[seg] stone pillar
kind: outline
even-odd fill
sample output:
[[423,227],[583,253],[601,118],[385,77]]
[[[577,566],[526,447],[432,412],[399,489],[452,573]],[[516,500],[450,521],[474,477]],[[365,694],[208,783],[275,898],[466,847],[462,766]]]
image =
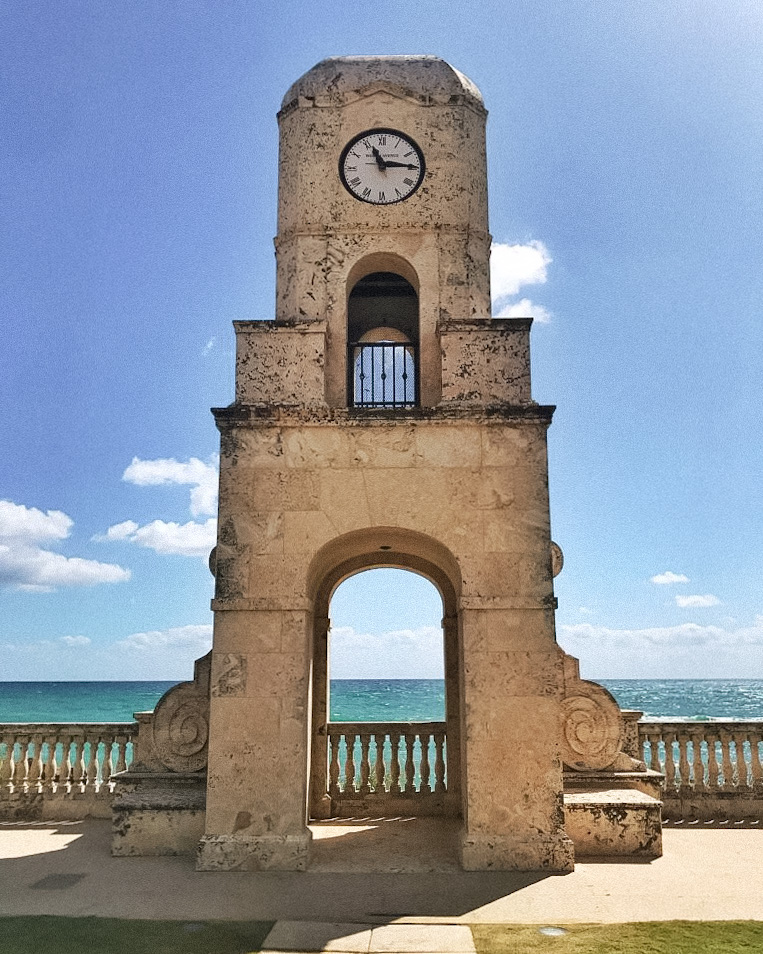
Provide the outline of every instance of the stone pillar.
[[216,608],[210,708],[210,732],[206,830],[199,847],[198,870],[237,869],[305,869],[308,863],[311,835],[306,825],[306,789],[309,727],[308,697],[310,614],[303,610],[223,610]]

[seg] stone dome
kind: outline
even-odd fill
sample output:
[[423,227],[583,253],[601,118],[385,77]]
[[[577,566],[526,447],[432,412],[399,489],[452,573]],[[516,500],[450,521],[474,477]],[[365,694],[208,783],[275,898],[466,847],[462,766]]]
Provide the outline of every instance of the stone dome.
[[290,87],[282,101],[282,110],[302,97],[324,100],[339,100],[378,83],[390,84],[418,98],[428,97],[431,101],[447,103],[455,95],[484,110],[484,103],[479,89],[469,78],[442,59],[431,55],[390,55],[386,56],[341,56],[324,59],[309,70]]

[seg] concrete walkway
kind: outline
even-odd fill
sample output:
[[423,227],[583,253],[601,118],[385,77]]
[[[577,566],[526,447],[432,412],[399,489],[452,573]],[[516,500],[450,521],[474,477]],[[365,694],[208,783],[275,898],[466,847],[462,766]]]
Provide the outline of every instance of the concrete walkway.
[[[497,923],[561,924],[568,922],[614,922],[679,919],[702,920],[763,919],[763,830],[730,826],[668,827],[664,833],[664,857],[651,861],[578,862],[575,872],[565,875],[460,872],[447,857],[440,868],[422,849],[418,869],[414,858],[404,865],[398,837],[397,869],[374,873],[359,868],[357,860],[371,845],[357,829],[349,834],[347,852],[355,844],[356,863],[342,871],[338,833],[324,866],[304,873],[254,872],[197,873],[191,857],[143,858],[112,858],[109,853],[110,822],[94,820],[68,823],[0,823],[0,914],[94,915],[131,918],[264,920],[334,924],[340,933],[331,942],[357,934],[364,951],[382,951],[385,925]],[[427,829],[405,828],[407,842],[414,846]],[[379,820],[365,820],[363,830],[378,838]],[[385,859],[366,855],[366,867]],[[292,943],[276,934],[274,944]]]

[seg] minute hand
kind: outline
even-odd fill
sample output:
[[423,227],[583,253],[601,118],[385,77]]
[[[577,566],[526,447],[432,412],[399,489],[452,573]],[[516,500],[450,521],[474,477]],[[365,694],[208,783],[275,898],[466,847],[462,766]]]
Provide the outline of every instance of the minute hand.
[[412,170],[420,168],[416,165],[405,163],[387,160],[385,160],[386,167],[395,167],[404,168]]

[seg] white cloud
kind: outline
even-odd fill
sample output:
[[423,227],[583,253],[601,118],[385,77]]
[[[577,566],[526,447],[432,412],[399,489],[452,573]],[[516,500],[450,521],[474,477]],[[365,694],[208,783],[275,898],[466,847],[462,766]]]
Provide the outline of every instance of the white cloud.
[[69,557],[43,548],[42,543],[62,540],[68,537],[73,526],[73,520],[61,511],[42,511],[4,500],[0,504],[0,584],[32,592],[49,592],[60,586],[86,586],[130,580],[130,572],[120,566],[77,557]]
[[520,288],[529,284],[544,284],[547,279],[547,266],[553,261],[547,248],[541,241],[533,240],[526,244],[514,244],[493,243],[491,248],[490,269],[492,296],[495,301],[517,294]]
[[199,624],[145,632],[134,633],[123,639],[118,641],[116,645],[122,648],[142,652],[151,652],[172,647],[181,649],[185,648],[201,654],[211,649],[212,633],[212,624]]
[[507,304],[500,309],[495,316],[501,318],[531,317],[540,323],[549,323],[552,317],[551,313],[544,307],[536,304],[526,297],[517,302]]
[[136,456],[124,472],[122,479],[139,486],[164,485],[188,485],[192,486],[190,498],[190,511],[193,516],[216,515],[217,505],[219,457],[213,456],[207,464],[197,458],[191,458],[186,462],[169,459],[141,460]]
[[758,615],[750,626],[728,627],[687,622],[679,625],[633,629],[619,629],[587,623],[563,624],[558,627],[559,644],[568,652],[579,658],[584,678],[623,678],[646,679],[683,678],[763,678],[763,615]]
[[91,645],[91,638],[81,635],[75,636],[64,636],[59,638],[59,642],[70,648],[82,648]]
[[212,336],[207,342],[202,350],[202,356],[206,356],[216,345],[216,336]]
[[721,601],[715,596],[710,593],[705,595],[692,595],[684,596],[676,595],[675,600],[677,605],[681,608],[707,608],[719,605]]
[[659,585],[667,585],[679,583],[686,583],[690,582],[689,578],[683,574],[677,574],[671,571],[666,571],[650,578],[650,582]]
[[73,522],[64,512],[51,510],[44,512],[36,508],[31,508],[5,500],[0,500],[0,539],[5,541],[18,540],[28,545],[38,542],[63,539],[69,536]]
[[98,535],[93,538],[100,541],[111,540],[121,540],[128,539],[139,529],[139,525],[130,519],[121,523],[111,526],[107,531],[105,535]]
[[217,520],[211,516],[206,522],[200,523],[190,521],[184,524],[155,520],[141,527],[133,521],[125,521],[109,528],[105,535],[99,536],[100,540],[125,540],[166,555],[200,556],[206,558],[216,542]]
[[213,456],[208,463],[194,457],[184,462],[173,458],[145,460],[135,457],[123,473],[123,480],[139,486],[166,486],[171,485],[190,486],[190,511],[193,517],[208,516],[205,522],[191,521],[182,523],[157,519],[141,526],[134,520],[126,520],[109,527],[105,534],[96,535],[93,539],[103,542],[127,541],[164,555],[171,554],[206,558],[216,542],[216,523],[219,457]]
[[441,627],[428,626],[377,633],[362,633],[349,626],[331,628],[331,678],[443,678],[443,640]]

